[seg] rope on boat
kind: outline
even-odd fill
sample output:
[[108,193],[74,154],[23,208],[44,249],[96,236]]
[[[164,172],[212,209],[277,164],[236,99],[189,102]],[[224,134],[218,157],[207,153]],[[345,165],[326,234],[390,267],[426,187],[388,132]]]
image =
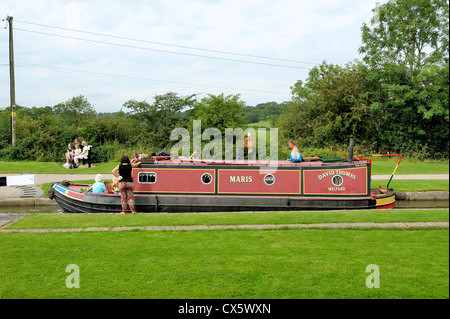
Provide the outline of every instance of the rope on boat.
[[397,170],[402,159],[401,155],[397,154],[366,154],[365,157],[371,157],[369,156],[376,157],[390,157],[392,156],[399,157],[399,161],[398,161],[396,166],[387,184],[386,188],[389,189],[390,182],[392,181],[393,177],[395,174]]

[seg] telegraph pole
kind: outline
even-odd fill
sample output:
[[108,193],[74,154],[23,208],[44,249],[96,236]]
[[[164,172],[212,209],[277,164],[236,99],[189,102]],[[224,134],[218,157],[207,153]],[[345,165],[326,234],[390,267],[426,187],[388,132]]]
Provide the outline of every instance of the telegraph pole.
[[13,17],[8,15],[7,19],[9,24],[9,50],[10,72],[10,86],[11,120],[11,142],[14,146],[16,138],[15,129],[15,119],[16,115],[15,110],[15,86],[14,65],[14,61],[13,38]]

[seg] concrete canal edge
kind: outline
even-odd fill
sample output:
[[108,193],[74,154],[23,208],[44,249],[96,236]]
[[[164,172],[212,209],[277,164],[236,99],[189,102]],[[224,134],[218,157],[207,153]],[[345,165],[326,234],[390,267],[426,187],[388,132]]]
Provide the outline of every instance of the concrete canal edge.
[[[126,231],[132,230],[155,231],[178,231],[211,230],[209,231],[226,229],[233,230],[251,230],[274,229],[335,229],[442,229],[449,228],[449,222],[407,222],[385,223],[331,223],[309,224],[277,224],[255,225],[214,225],[208,226],[204,225],[182,226],[144,226],[122,227],[99,227],[77,228],[45,229],[28,229],[0,228],[0,233],[53,233],[105,231]],[[4,225],[5,228],[13,222]]]
[[408,201],[448,201],[449,199],[449,192],[443,191],[430,191],[426,192],[396,192],[396,200],[403,201],[403,200]]
[[57,202],[54,200],[47,198],[43,197],[41,198],[21,198],[1,199],[0,202],[0,207],[9,207],[26,206],[31,207],[52,206],[58,206]]

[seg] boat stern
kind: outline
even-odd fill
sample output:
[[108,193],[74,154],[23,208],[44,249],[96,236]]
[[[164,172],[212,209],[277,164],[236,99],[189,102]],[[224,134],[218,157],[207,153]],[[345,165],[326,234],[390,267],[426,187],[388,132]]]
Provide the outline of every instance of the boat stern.
[[375,201],[375,208],[378,209],[390,209],[395,207],[396,198],[395,197],[395,193],[392,188],[380,188],[376,189],[371,189],[371,196]]

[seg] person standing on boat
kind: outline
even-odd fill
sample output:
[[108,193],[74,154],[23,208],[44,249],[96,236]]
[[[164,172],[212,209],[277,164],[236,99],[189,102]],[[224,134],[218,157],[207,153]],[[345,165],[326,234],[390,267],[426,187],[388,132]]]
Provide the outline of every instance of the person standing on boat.
[[289,143],[289,148],[293,149],[292,150],[290,156],[290,161],[295,163],[297,162],[301,162],[302,160],[302,156],[299,152],[297,146],[296,148],[295,142],[294,140],[290,140]]
[[112,170],[112,174],[122,178],[119,183],[119,189],[121,196],[121,200],[122,210],[121,214],[125,214],[128,206],[133,214],[136,214],[134,203],[134,186],[132,176],[132,168],[139,166],[142,162],[131,163],[129,158],[127,155],[123,155],[121,159],[121,164],[117,166]]

